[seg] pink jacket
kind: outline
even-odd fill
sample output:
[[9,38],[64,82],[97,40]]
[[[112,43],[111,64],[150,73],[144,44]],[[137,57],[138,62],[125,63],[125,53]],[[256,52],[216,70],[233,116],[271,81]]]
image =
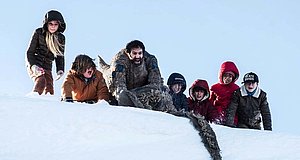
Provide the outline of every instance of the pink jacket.
[[[226,115],[226,111],[230,102],[232,98],[232,95],[235,90],[239,89],[239,86],[236,84],[235,83],[239,76],[239,72],[238,69],[234,63],[230,61],[225,61],[221,66],[219,74],[219,83],[217,83],[211,86],[211,91],[210,100],[213,105],[217,108],[220,118],[221,116],[221,121],[224,122],[225,120]],[[226,85],[226,84],[223,83],[223,75],[225,72],[229,72],[230,71],[234,73],[235,73],[235,78],[231,83]]]

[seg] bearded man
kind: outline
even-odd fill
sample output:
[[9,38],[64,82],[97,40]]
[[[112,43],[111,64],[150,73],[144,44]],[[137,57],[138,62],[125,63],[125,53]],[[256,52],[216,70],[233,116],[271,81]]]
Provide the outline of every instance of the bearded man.
[[117,53],[113,59],[111,63],[111,75],[112,83],[109,87],[110,91],[117,101],[118,101],[118,105],[125,106],[129,106],[159,110],[160,105],[163,98],[161,90],[162,83],[162,79],[157,60],[155,56],[147,52],[144,45],[141,41],[137,40],[133,40],[126,45],[126,48]]

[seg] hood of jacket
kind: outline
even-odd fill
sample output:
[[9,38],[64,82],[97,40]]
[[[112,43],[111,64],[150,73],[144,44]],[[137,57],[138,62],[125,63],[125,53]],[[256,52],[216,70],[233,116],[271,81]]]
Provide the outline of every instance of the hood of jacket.
[[234,63],[230,61],[225,61],[227,62],[222,63],[219,73],[219,82],[222,84],[224,84],[223,79],[223,74],[230,71],[234,73],[235,75],[235,76],[232,82],[230,83],[234,83],[239,77],[239,72],[237,67]]
[[195,98],[192,93],[193,89],[193,88],[198,87],[202,88],[206,91],[206,95],[204,95],[203,99],[200,101],[203,101],[209,98],[210,97],[209,86],[206,80],[198,79],[192,84],[192,85],[189,89],[189,95],[194,101],[195,99]]
[[46,32],[48,29],[48,22],[53,21],[55,20],[59,22],[59,26],[57,32],[61,32],[62,33],[64,32],[66,28],[66,24],[63,17],[61,13],[55,10],[52,10],[48,12],[45,15],[45,17],[43,23],[43,28]]
[[[240,87],[241,94],[244,98],[244,96],[248,96],[248,93],[246,88],[244,84],[243,86]],[[257,87],[254,92],[252,96],[256,98],[258,98],[261,92],[261,90],[257,85]]]

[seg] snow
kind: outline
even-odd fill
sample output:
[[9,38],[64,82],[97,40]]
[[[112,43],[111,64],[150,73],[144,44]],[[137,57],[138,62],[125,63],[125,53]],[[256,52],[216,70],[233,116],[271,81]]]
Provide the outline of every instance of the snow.
[[[66,160],[70,159],[74,160],[99,159],[117,160],[122,159],[141,160],[165,159],[180,160],[184,159],[195,160],[206,160],[210,157],[195,129],[193,128],[188,119],[174,116],[166,113],[148,110],[129,107],[115,106],[110,106],[104,100],[96,104],[74,103],[67,103],[59,101],[59,96],[15,95],[6,94],[2,93],[0,99],[0,125],[1,129],[0,138],[0,160],[30,160],[34,159],[53,160]],[[284,134],[276,132],[228,128],[228,127],[213,124],[212,126],[217,136],[222,153],[223,159],[234,160],[246,159],[267,160],[281,159],[290,160],[300,159],[300,136]]]

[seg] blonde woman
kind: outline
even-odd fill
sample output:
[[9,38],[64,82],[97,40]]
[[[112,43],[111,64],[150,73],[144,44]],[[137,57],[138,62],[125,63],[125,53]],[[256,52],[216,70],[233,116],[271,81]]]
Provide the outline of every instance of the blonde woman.
[[53,83],[52,68],[52,64],[55,60],[56,67],[56,71],[57,75],[56,80],[60,79],[63,76],[64,72],[65,61],[64,57],[65,43],[65,37],[62,33],[65,31],[66,27],[62,14],[59,12],[54,10],[50,10],[50,11],[46,13],[45,18],[43,22],[43,26],[35,30],[33,34],[26,54],[26,58],[27,70],[30,77],[34,82],[33,91],[38,93],[39,95],[48,93],[52,95],[54,94]]

